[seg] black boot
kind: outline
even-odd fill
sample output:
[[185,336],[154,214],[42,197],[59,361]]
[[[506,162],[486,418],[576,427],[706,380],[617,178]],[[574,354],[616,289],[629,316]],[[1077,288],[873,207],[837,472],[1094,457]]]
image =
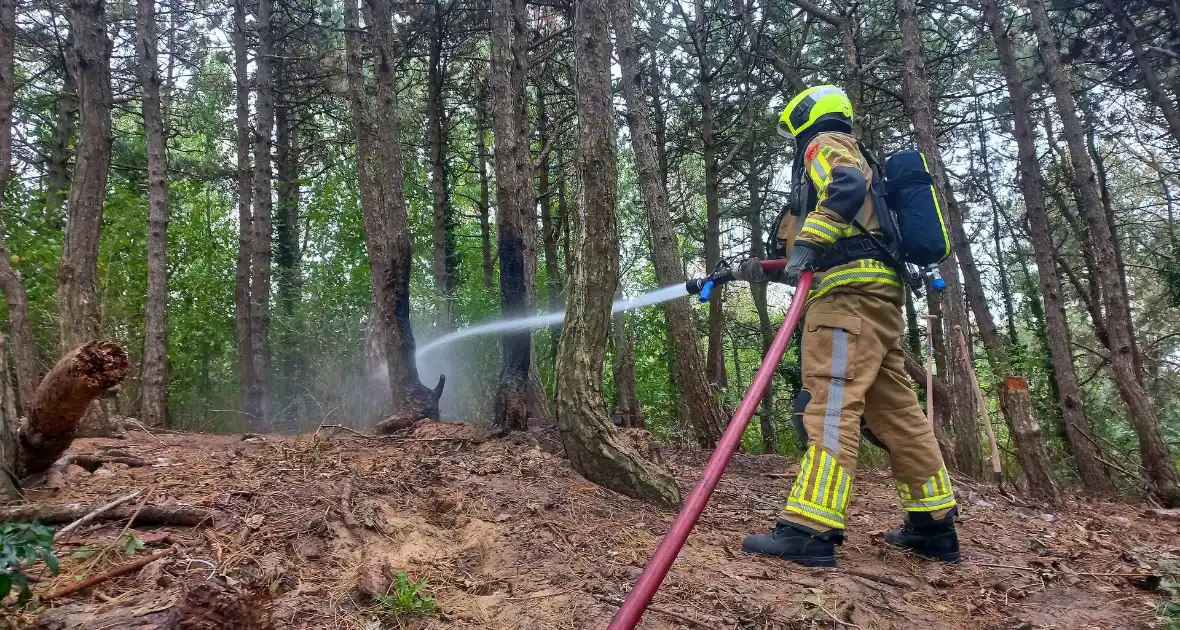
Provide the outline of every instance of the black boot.
[[781,522],[769,533],[751,535],[745,538],[742,547],[742,552],[781,558],[809,567],[832,567],[836,566],[835,555],[835,546],[842,537],[839,533],[824,533],[814,532],[793,524]]
[[908,549],[918,555],[940,561],[951,563],[957,562],[961,559],[959,543],[953,518],[956,513],[952,512],[939,519],[935,520],[925,513],[910,513],[903,528],[886,531],[885,540],[888,544]]

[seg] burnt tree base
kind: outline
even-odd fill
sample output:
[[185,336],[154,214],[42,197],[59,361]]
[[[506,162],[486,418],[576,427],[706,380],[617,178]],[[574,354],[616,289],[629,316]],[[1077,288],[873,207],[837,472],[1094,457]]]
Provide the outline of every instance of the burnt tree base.
[[393,414],[377,424],[374,431],[378,435],[389,435],[409,428],[419,421],[429,419],[440,420],[439,403],[445,384],[445,376],[440,376],[438,383],[433,390],[415,380],[407,389],[396,406]]

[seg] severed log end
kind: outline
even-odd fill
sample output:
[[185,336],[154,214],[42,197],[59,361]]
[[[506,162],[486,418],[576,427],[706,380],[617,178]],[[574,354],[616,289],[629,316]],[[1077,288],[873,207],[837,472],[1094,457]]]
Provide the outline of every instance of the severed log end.
[[36,391],[27,417],[20,430],[21,453],[18,468],[21,476],[45,472],[72,443],[79,422],[93,401],[105,391],[119,384],[127,375],[131,366],[124,350],[115,341],[95,340],[81,346],[63,356],[41,382]]

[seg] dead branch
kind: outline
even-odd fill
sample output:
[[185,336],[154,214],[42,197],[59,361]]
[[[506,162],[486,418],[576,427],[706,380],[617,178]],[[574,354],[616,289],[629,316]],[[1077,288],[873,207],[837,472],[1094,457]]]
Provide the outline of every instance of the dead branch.
[[56,533],[54,537],[55,542],[65,539],[71,533],[75,530],[84,525],[91,522],[104,513],[119,506],[133,499],[139,495],[141,491],[137,490],[131,493],[93,510],[63,528]]
[[42,596],[41,601],[48,601],[64,597],[105,581],[109,579],[129,573],[171,554],[175,551],[172,547],[154,553],[96,574],[79,582],[67,586]]
[[898,576],[880,574],[851,568],[841,568],[839,570],[847,574],[856,576],[873,581],[899,588],[912,590],[918,587],[917,583],[912,580]]
[[128,520],[134,516],[134,523],[144,525],[163,525],[198,526],[212,520],[213,515],[210,511],[190,506],[177,504],[156,506],[143,506],[137,515],[134,508],[123,505],[103,511],[98,511],[98,506],[75,504],[57,505],[28,504],[0,508],[0,522],[39,522],[43,524],[71,523],[93,512],[98,512],[91,520],[113,521]]

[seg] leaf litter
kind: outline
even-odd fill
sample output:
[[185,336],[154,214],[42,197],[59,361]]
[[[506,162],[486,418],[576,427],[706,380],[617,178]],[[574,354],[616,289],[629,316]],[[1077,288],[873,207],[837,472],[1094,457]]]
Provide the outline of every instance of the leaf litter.
[[[100,583],[32,614],[8,609],[9,626],[63,630],[99,627],[336,629],[399,628],[574,629],[604,627],[670,525],[675,514],[604,490],[574,474],[545,432],[491,438],[468,425],[426,422],[396,437],[374,438],[339,431],[292,437],[133,433],[125,440],[78,439],[70,452],[85,453],[114,445],[133,456],[168,464],[75,475],[66,487],[30,492],[33,502],[103,504],[137,489],[150,489],[152,502],[173,501],[213,511],[214,523],[201,527],[149,527],[116,522],[87,524],[56,549],[61,561],[61,576],[43,575],[35,590],[44,593],[92,574],[95,550],[116,544],[125,555],[148,554],[170,546],[176,551],[136,572]],[[958,481],[964,563],[950,566],[930,563],[882,546],[881,534],[901,518],[887,471],[868,469],[859,473],[846,543],[839,550],[837,570],[809,569],[740,553],[742,536],[769,528],[798,468],[793,458],[738,454],[639,627],[772,629],[1039,628],[1052,629],[1169,628],[1180,581],[1180,523],[1121,502],[1073,499],[1054,506],[1014,502],[988,486]],[[394,595],[400,579],[421,582],[438,611],[391,618],[374,615],[375,603]],[[660,446],[660,453],[688,493],[708,454]]]

